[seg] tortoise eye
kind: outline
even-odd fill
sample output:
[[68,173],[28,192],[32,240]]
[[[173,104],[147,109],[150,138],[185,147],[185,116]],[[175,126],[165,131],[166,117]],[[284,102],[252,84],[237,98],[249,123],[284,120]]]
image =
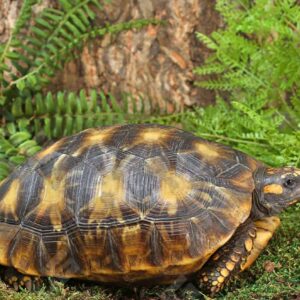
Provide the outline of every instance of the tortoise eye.
[[295,187],[296,183],[296,180],[291,178],[289,178],[285,180],[284,185],[285,187],[290,188],[291,188]]

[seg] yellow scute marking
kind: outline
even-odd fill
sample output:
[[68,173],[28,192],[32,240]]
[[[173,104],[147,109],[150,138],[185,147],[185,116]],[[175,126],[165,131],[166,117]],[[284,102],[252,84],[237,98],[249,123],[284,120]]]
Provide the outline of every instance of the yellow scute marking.
[[197,142],[195,145],[196,151],[200,153],[203,156],[209,159],[213,159],[219,157],[220,154],[219,153],[217,149],[212,145],[206,144],[202,142]]
[[121,174],[117,173],[111,173],[103,177],[101,188],[101,196],[104,197],[109,197],[113,196],[117,198],[118,198],[122,197],[124,193],[123,186],[123,179]]
[[85,146],[90,146],[100,144],[104,141],[109,137],[110,137],[112,133],[116,130],[116,127],[112,127],[110,128],[104,129],[100,131],[98,130],[90,130],[89,134],[85,139]]
[[168,134],[165,130],[153,129],[146,129],[142,131],[141,132],[139,136],[140,140],[140,141],[148,143],[150,143],[164,140],[168,135]]
[[105,128],[101,130],[93,129],[86,129],[88,130],[84,131],[88,133],[82,142],[82,147],[79,147],[77,151],[72,154],[74,156],[78,156],[82,154],[85,150],[93,146],[97,145],[101,145],[107,141],[111,136],[118,128],[119,127],[112,127],[108,128]]
[[265,194],[266,193],[279,194],[281,194],[283,193],[283,189],[281,185],[277,184],[269,184],[271,185],[266,185],[263,190]]
[[64,139],[61,139],[61,140],[55,143],[43,150],[37,153],[36,157],[39,159],[42,159],[48,155],[53,153],[64,143]]
[[114,217],[118,219],[122,219],[122,215],[120,211],[120,202],[122,202],[125,197],[125,193],[123,183],[123,176],[117,172],[113,172],[103,177],[101,181],[96,189],[95,195],[87,208],[92,211],[89,217],[89,222],[91,223],[95,221],[97,222],[101,219],[109,216]]
[[62,185],[57,186],[53,186],[50,181],[44,181],[44,187],[41,196],[41,201],[33,212],[39,217],[41,217],[45,215],[49,215],[50,220],[54,230],[59,231],[62,229],[62,213],[65,208],[64,189]]
[[212,201],[212,198],[210,194],[209,193],[200,191],[198,194],[199,196],[203,201],[210,202]]
[[11,258],[9,255],[10,249],[9,245],[11,245],[11,243],[15,238],[16,234],[19,230],[18,226],[8,224],[4,223],[1,223],[0,226],[0,264],[3,265],[8,265]]
[[149,158],[145,161],[147,170],[148,170],[154,174],[164,176],[165,173],[168,172],[168,167],[161,157],[152,157],[150,158]]
[[18,220],[17,212],[16,212],[18,197],[18,192],[20,184],[19,180],[14,180],[10,185],[9,189],[0,203],[0,211],[2,211],[7,215],[11,214],[14,218],[16,220]]
[[167,204],[168,213],[172,215],[176,214],[178,205],[178,201],[182,200],[189,193],[191,189],[191,183],[184,177],[179,175],[174,172],[168,172],[163,178],[161,181],[160,195],[162,200]]

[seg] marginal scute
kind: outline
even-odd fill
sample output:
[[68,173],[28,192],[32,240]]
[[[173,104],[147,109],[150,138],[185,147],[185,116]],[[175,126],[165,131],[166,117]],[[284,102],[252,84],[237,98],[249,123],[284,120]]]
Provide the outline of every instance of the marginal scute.
[[[77,278],[109,282],[148,281],[159,277],[163,283],[171,282],[179,276],[186,276],[199,270],[213,254],[231,238],[238,226],[249,217],[252,203],[253,173],[259,163],[244,154],[222,145],[206,141],[182,130],[159,125],[126,125],[87,130],[59,141],[37,154],[5,181],[0,183],[0,264],[12,266],[25,274],[69,278]],[[227,275],[234,267],[234,261],[224,262],[224,268],[215,273],[214,284],[217,289]],[[258,239],[262,243],[267,235],[261,234]],[[273,226],[262,224],[266,229]]]
[[11,218],[15,221],[19,221],[19,217],[17,213],[18,203],[19,199],[18,198],[18,193],[20,185],[20,180],[16,179],[9,183],[9,186],[3,198],[1,199],[0,204],[0,211],[2,215],[6,216],[6,218]]

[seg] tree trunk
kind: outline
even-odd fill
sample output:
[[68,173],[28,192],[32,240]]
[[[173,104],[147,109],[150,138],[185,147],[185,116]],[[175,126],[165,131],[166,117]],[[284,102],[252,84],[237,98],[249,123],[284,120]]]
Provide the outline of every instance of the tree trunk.
[[[184,105],[200,104],[204,105],[212,102],[214,97],[212,93],[194,86],[196,78],[193,72],[193,68],[201,64],[210,52],[195,39],[195,32],[209,33],[219,27],[222,22],[214,9],[215,1],[207,0],[114,0],[104,6],[104,10],[98,17],[98,23],[109,22],[113,23],[142,18],[155,18],[166,20],[166,25],[150,26],[141,30],[134,30],[123,32],[114,37],[108,36],[92,42],[85,46],[78,59],[68,63],[53,81],[52,90],[70,90],[77,91],[83,88],[88,89],[93,88],[112,93],[115,97],[120,98],[122,93],[129,93],[136,97],[141,96],[147,98],[160,105],[165,107],[166,103],[170,112],[175,106],[180,107]],[[21,0],[0,0],[0,42],[4,42],[7,38],[17,16],[22,2]],[[48,5],[57,5],[56,1],[47,0],[35,8],[35,12]]]

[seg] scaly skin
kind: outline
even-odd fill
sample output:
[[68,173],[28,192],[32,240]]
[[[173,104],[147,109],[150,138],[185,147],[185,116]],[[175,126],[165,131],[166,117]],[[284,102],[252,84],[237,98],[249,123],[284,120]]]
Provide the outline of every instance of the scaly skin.
[[25,288],[30,291],[34,291],[40,289],[42,285],[43,281],[40,277],[21,274],[16,269],[12,268],[5,268],[3,273],[3,278],[5,282],[11,286],[17,291],[18,291],[20,287]]
[[211,296],[213,296],[218,293],[231,278],[242,270],[243,263],[245,263],[253,248],[253,243],[256,236],[256,231],[254,223],[250,220],[238,228],[233,237],[222,247],[214,254],[200,271],[197,278],[199,284],[200,290]]
[[254,221],[249,220],[240,227],[229,241],[214,254],[200,271],[197,277],[199,285],[201,290],[212,296],[221,291],[225,284],[229,282],[235,275],[243,271],[251,266],[266,246],[280,224],[280,219],[275,216],[267,217]]

